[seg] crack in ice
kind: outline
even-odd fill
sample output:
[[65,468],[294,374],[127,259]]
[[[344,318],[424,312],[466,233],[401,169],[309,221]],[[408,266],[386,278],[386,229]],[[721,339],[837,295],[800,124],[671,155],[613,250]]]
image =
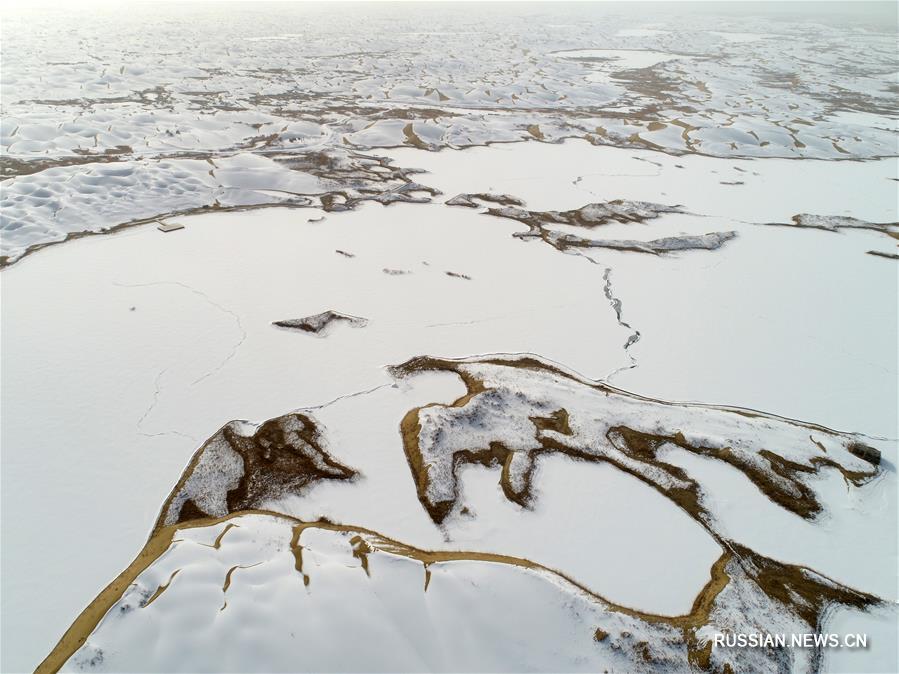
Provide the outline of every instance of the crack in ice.
[[244,343],[247,337],[247,333],[238,314],[215,301],[205,293],[187,284],[176,281],[157,281],[147,283],[133,284],[117,282],[112,282],[115,286],[131,288],[170,285],[181,287],[202,298],[209,304],[220,311],[233,317],[241,334],[241,337],[228,354],[217,366],[192,382],[191,386],[195,385],[199,383],[222,369],[236,354],[241,345]]
[[630,352],[630,347],[639,341],[641,333],[627,322],[622,320],[622,303],[620,299],[613,294],[611,277],[612,267],[607,267],[604,272],[603,277],[605,282],[604,289],[604,293],[615,313],[617,322],[620,326],[633,331],[626,340],[623,346],[625,352],[630,362],[626,365],[620,366],[605,377],[604,381],[610,381],[614,376],[623,371],[635,368],[637,365],[637,360]]
[[139,435],[150,438],[171,435],[174,435],[188,439],[193,442],[197,442],[198,438],[182,432],[175,430],[165,431],[154,433],[137,432]]
[[161,380],[168,368],[165,368],[158,373],[154,381],[154,391],[151,403],[138,420],[136,424],[136,428],[138,435],[149,438],[170,435],[175,435],[186,438],[196,443],[197,438],[188,434],[175,430],[157,432],[155,433],[148,433],[141,430],[144,422],[158,404],[159,397],[161,393]]
[[152,401],[141,417],[137,420],[137,426],[138,432],[144,421],[151,412],[156,407],[161,390],[160,383],[162,377],[168,369],[165,368],[158,373],[154,381],[154,388],[155,388]]
[[398,384],[391,382],[381,384],[368,389],[362,390],[340,395],[326,402],[315,405],[300,407],[295,410],[297,412],[317,410],[323,409],[343,400],[370,394],[384,388],[391,387],[395,388]]

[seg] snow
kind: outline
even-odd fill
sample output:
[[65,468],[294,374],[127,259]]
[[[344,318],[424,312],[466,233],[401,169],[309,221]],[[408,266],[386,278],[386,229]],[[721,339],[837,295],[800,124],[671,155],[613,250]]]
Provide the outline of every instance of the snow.
[[[891,159],[862,162],[806,161],[799,166],[794,160],[718,158],[699,155],[676,156],[648,150],[593,146],[579,139],[558,144],[518,143],[434,154],[413,149],[395,149],[386,153],[400,165],[427,170],[417,178],[449,195],[484,192],[503,193],[525,199],[528,209],[543,211],[576,209],[592,202],[622,199],[682,206],[683,210],[700,215],[729,217],[739,222],[770,223],[790,223],[792,216],[802,213],[851,216],[872,222],[896,222],[895,178],[899,178],[896,162]],[[471,164],[485,167],[479,172],[470,171]],[[743,182],[739,185],[721,184],[729,182]]]
[[841,607],[833,610],[828,621],[828,630],[834,634],[847,635],[864,635],[867,639],[867,647],[854,649],[842,648],[824,650],[823,670],[835,674],[856,674],[860,672],[891,672],[899,668],[899,654],[896,647],[895,637],[897,622],[895,609],[888,608],[864,612]]
[[[887,412],[894,390],[889,370],[890,312],[875,313],[847,300],[838,316],[822,286],[850,295],[887,283],[891,270],[864,253],[877,233],[835,233],[734,223],[741,235],[719,251],[685,253],[668,261],[619,251],[595,264],[512,236],[522,224],[438,204],[366,205],[310,223],[322,211],[273,209],[183,217],[184,230],[165,236],[150,225],[39,252],[4,271],[4,446],[21,448],[4,454],[4,502],[32,513],[27,521],[4,521],[5,573],[41,578],[40,584],[4,585],[5,602],[21,619],[4,630],[19,642],[22,663],[40,660],[77,611],[130,560],[194,449],[227,419],[261,420],[354,393],[379,389],[318,410],[336,458],[364,474],[358,485],[315,485],[306,496],[269,505],[305,518],[327,517],[376,529],[416,545],[438,549],[477,548],[526,557],[557,569],[617,602],[671,615],[688,608],[720,549],[698,526],[651,489],[613,468],[552,457],[540,460],[534,480],[539,505],[530,511],[505,500],[495,471],[468,467],[458,477],[470,513],[437,530],[418,503],[396,430],[400,417],[413,407],[460,396],[455,376],[397,390],[382,367],[424,353],[457,356],[504,351],[536,352],[594,378],[603,378],[629,360],[621,349],[634,331],[619,324],[602,291],[607,267],[625,320],[642,334],[629,348],[639,366],[615,374],[615,384],[655,397],[742,405],[851,430],[889,433]],[[825,307],[815,315],[819,348],[805,370],[776,366],[778,356],[794,361],[777,341],[753,339],[758,312],[733,313],[726,278],[747,292],[740,264],[752,270],[764,253],[769,290],[751,297],[778,309],[784,335],[796,331],[795,307]],[[590,203],[562,171],[549,171],[545,196],[498,170],[487,179],[457,177],[459,192],[495,189],[525,198],[528,207],[559,211]],[[320,341],[271,328],[272,320],[312,314],[330,306],[371,321],[364,330],[338,330]],[[770,554],[819,566],[848,582],[857,582],[851,554],[826,565],[747,526],[723,509],[721,523]],[[608,196],[658,202],[663,196],[641,183],[658,168],[644,161],[621,159],[638,177],[621,177]],[[707,224],[674,212],[645,224],[604,224],[596,232],[653,237],[672,224],[682,230]],[[55,543],[71,551],[65,570],[44,555],[34,527],[54,532]],[[82,522],[100,522],[120,533],[113,538],[94,528],[54,529],[60,509]],[[852,518],[836,518],[832,531],[848,531],[861,517],[878,531],[881,522],[867,504]],[[694,330],[699,306],[707,317],[728,316],[732,332]],[[555,146],[526,144],[490,150],[499,160],[527,175],[525,160],[508,161],[507,153]],[[864,382],[865,392],[852,404],[833,394],[833,382]],[[715,197],[698,189],[669,200],[693,212]],[[872,171],[876,164],[826,164],[832,171]],[[436,172],[421,177],[453,196],[455,188]],[[796,541],[824,541],[824,536],[798,524]],[[785,214],[813,210],[798,198],[778,208]],[[876,218],[877,194],[852,216]],[[871,588],[891,597],[889,583],[878,570]],[[754,359],[734,358],[735,343],[760,355]],[[788,304],[765,301],[789,290],[796,298]],[[438,156],[484,159],[478,150]],[[598,558],[588,553],[599,540],[609,544]],[[41,433],[33,433],[33,410],[41,410]],[[796,276],[797,258],[816,271]],[[640,287],[677,288],[678,292],[637,292]],[[847,332],[853,322],[883,328]],[[664,573],[656,569],[659,556],[673,561]],[[686,161],[640,152],[661,163]],[[28,608],[53,606],[52,618]],[[398,277],[382,273],[385,268],[412,272]],[[843,266],[856,270],[846,277],[832,272]],[[611,150],[582,145],[602,157]],[[608,487],[597,493],[588,476]],[[142,488],[133,488],[136,465]],[[587,544],[584,530],[597,532]]]
[[[0,229],[2,233],[1,254],[13,262],[33,247],[62,241],[71,236],[105,231],[133,223],[174,214],[214,209],[274,205],[314,206],[323,204],[316,197],[329,190],[329,167],[296,167],[285,157],[274,159],[256,154],[243,153],[221,158],[127,161],[60,166],[28,175],[11,178],[4,183]],[[393,176],[364,175],[369,166],[378,164],[375,158],[364,160],[337,154],[328,156],[341,169],[355,174],[356,188],[367,186],[358,180],[361,172],[369,184],[387,192],[392,188],[416,189],[418,185],[392,182]],[[408,196],[404,191],[390,196],[391,200],[412,200],[420,197]],[[365,198],[385,198],[378,194],[366,193]]]
[[[306,671],[684,671],[707,653],[711,668],[738,671],[896,671],[896,606],[897,410],[896,194],[895,21],[872,6],[784,13],[778,8],[613,7],[604,3],[409,7],[371,4],[353,10],[322,4],[214,6],[15,7],[5,11],[0,121],[2,324],[2,671],[33,670],[84,607],[143,550],[163,553],[90,606],[104,616],[65,670]],[[808,632],[871,633],[868,650],[700,650],[717,632]],[[319,469],[237,498],[243,481],[261,486],[285,445]],[[422,373],[390,368],[419,356],[448,359]],[[186,501],[218,521],[176,522]],[[857,441],[882,453],[876,468],[852,450]],[[283,430],[272,451],[265,428]]]
[[[110,607],[82,646],[62,666],[62,671],[301,671],[639,671],[649,663],[654,671],[684,671],[688,664],[683,632],[669,622],[644,619],[584,591],[547,570],[510,558],[488,558],[461,553],[446,559],[353,527],[311,526],[274,514],[248,514],[172,532],[168,548],[139,575]],[[811,626],[798,614],[784,610],[756,586],[756,565],[732,558],[723,565],[729,581],[712,599],[708,614],[698,613],[692,655],[719,632],[805,634]],[[750,666],[754,671],[809,671],[818,656],[813,649],[712,649],[707,657],[714,668]],[[334,650],[333,634],[352,635],[352,646]],[[836,665],[872,660],[863,651]],[[878,608],[867,624],[892,611]],[[878,648],[879,662],[889,664],[889,656]]]
[[331,330],[331,326],[340,323],[344,323],[354,328],[364,327],[369,322],[365,318],[343,314],[332,310],[328,310],[318,314],[296,319],[287,319],[273,322],[273,325],[283,328],[301,331],[321,337],[325,337]]
[[[352,16],[328,6],[282,8],[274,14],[249,5],[225,14],[212,5],[178,12],[97,6],[53,12],[22,6],[9,9],[3,88],[3,177],[11,177],[4,202],[2,254],[14,259],[31,245],[60,240],[69,234],[107,229],[137,219],[215,203],[243,205],[284,201],[289,195],[328,192],[310,176],[293,175],[272,163],[275,155],[416,145],[433,149],[465,147],[541,137],[550,142],[575,137],[602,144],[731,157],[763,156],[830,159],[888,157],[895,154],[897,128],[889,97],[895,71],[893,27],[873,25],[862,15],[837,21],[759,14],[736,21],[700,12],[614,10],[595,4],[552,9],[544,22],[513,8],[484,8],[473,17],[465,8],[430,8],[410,19],[400,8],[368,8]],[[205,162],[225,162],[216,176],[207,176]],[[417,54],[394,62],[379,58],[384,53]],[[346,51],[335,48],[334,31],[338,25]],[[116,189],[96,190],[97,180]]]
[[[504,349],[535,350],[569,361],[598,377],[615,367],[625,335],[593,286],[591,264],[573,264],[548,247],[521,249],[507,225],[487,232],[478,213],[435,205],[371,205],[352,212],[329,214],[324,222],[308,223],[309,210],[275,210],[182,217],[183,231],[165,235],[149,225],[104,237],[82,239],[44,250],[3,271],[3,423],[4,579],[31,577],[34,582],[4,584],[4,603],[19,619],[4,626],[4,637],[19,642],[17,667],[34,666],[76,614],[133,556],[196,447],[230,419],[261,420],[392,382],[382,368],[421,353],[434,352],[460,356]],[[364,330],[337,330],[326,339],[312,339],[270,326],[273,319],[314,314],[328,305],[371,320]],[[63,568],[33,531],[52,531],[56,544],[71,551]],[[111,538],[94,526],[58,529],[60,511],[82,523],[103,523],[118,533]],[[414,270],[406,276],[386,276],[385,266]],[[445,271],[466,273],[471,281],[447,276]],[[334,252],[335,248],[354,252],[352,260]],[[431,400],[411,398],[407,409]],[[28,511],[29,518],[13,518],[11,513]],[[533,325],[534,311],[546,322]],[[552,326],[567,324],[564,335]],[[28,606],[55,607],[36,612]]]
[[[396,161],[429,171],[420,178],[447,194],[493,192],[524,198],[531,211],[567,211],[593,202],[620,199],[679,205],[691,215],[671,213],[640,223],[606,224],[592,230],[550,224],[551,229],[604,239],[650,240],[672,235],[700,235],[713,230],[737,230],[737,238],[714,252],[688,251],[667,258],[612,251],[588,251],[600,269],[611,268],[614,293],[621,302],[625,319],[642,337],[629,351],[640,365],[617,373],[612,382],[627,389],[667,400],[715,402],[763,410],[792,418],[817,421],[838,429],[896,438],[899,425],[896,380],[899,375],[896,348],[897,302],[879,300],[880,290],[896,288],[894,263],[865,254],[870,250],[891,250],[893,240],[884,234],[847,228],[838,233],[794,227],[791,217],[803,213],[848,216],[878,223],[899,221],[895,195],[896,161],[852,162],[804,162],[801,172],[794,161],[720,159],[698,156],[674,157],[657,152],[595,147],[578,140],[559,145],[519,144],[436,154],[412,150],[391,150]],[[486,229],[505,221],[483,215]],[[471,162],[484,168],[480,175],[465,169]],[[782,222],[790,227],[760,227],[758,223]],[[721,185],[731,179],[743,181],[742,185]]]
[[[367,572],[353,553],[354,532],[305,529],[299,539],[303,575],[295,569],[291,522],[272,516],[248,515],[230,521],[235,525],[222,539],[218,550],[202,542],[223,530],[226,524],[179,530],[170,549],[136,581],[105,617],[99,628],[66,665],[62,671],[252,671],[507,671],[536,670],[595,671],[602,663],[627,662],[634,654],[595,646],[594,631],[599,623],[609,630],[631,629],[635,642],[665,628],[641,628],[638,621],[608,613],[578,588],[540,571],[486,561],[421,562],[404,556],[376,550],[366,556]],[[333,634],[351,635],[353,642],[335,652]],[[149,604],[146,600],[166,581],[171,585]],[[225,593],[222,585],[230,570],[230,582]]]
[[[388,388],[363,396],[343,400],[314,412],[327,429],[332,453],[361,473],[362,478],[352,485],[320,482],[303,495],[272,500],[264,507],[311,521],[321,517],[366,527],[421,548],[444,550],[468,549],[520,556],[558,570],[612,601],[643,610],[675,615],[689,611],[696,594],[709,579],[709,568],[722,551],[703,529],[649,486],[609,465],[593,465],[550,454],[540,459],[533,485],[538,494],[534,508],[528,510],[507,500],[499,486],[500,469],[460,468],[458,476],[467,513],[452,517],[438,529],[418,502],[413,479],[397,431],[398,421],[410,408],[410,392]],[[433,374],[415,375],[407,384],[418,399],[419,378]],[[446,403],[465,392],[457,383],[457,391]],[[660,555],[671,563],[660,568]]]
[[[841,467],[848,475],[869,476],[846,487],[864,492],[873,475],[883,476],[852,449],[857,442],[872,442],[867,438],[835,433],[828,429],[756,413],[697,405],[676,405],[650,400],[594,384],[575,375],[557,373],[555,364],[532,365],[513,358],[470,359],[454,363],[437,363],[426,367],[452,369],[481,383],[486,389],[475,394],[463,404],[450,406],[434,405],[419,410],[416,444],[428,473],[420,497],[430,505],[456,500],[455,472],[461,450],[484,450],[497,441],[510,451],[571,451],[588,460],[611,460],[667,491],[672,488],[689,488],[689,471],[682,475],[667,471],[667,466],[629,440],[625,430],[662,438],[661,444],[675,444],[692,452],[725,460],[746,474],[775,501],[774,491],[787,498],[779,502],[783,507],[809,519],[817,515],[820,508],[802,509],[818,501],[826,516],[828,499],[820,497],[815,473]],[[565,429],[541,429],[533,419],[548,418],[558,410],[565,411]],[[792,469],[775,467],[765,455],[773,446]],[[709,516],[696,515],[714,529],[714,510]],[[887,555],[890,548],[888,539],[882,552]],[[886,444],[891,457],[896,448]]]
[[715,513],[724,535],[739,540],[757,552],[774,558],[808,566],[839,582],[874,593],[890,601],[899,601],[897,590],[897,530],[885,525],[897,510],[894,445],[885,461],[885,473],[861,490],[854,489],[835,471],[825,471],[816,481],[815,487],[827,505],[827,512],[818,522],[810,523],[772,504],[743,476],[730,466],[676,449],[665,454],[665,461],[685,469],[702,485],[711,511]]
[[568,51],[558,52],[554,55],[564,58],[577,59],[595,59],[603,61],[613,61],[609,65],[616,70],[647,68],[662,62],[685,57],[674,54],[670,54],[648,50],[630,49],[580,49]]

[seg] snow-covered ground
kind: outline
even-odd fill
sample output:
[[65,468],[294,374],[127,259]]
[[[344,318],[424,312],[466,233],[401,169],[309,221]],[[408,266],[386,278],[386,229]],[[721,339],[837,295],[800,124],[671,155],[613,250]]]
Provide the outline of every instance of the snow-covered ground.
[[[629,9],[598,4],[416,8],[374,4],[350,13],[329,5],[210,6],[4,10],[0,236],[2,336],[2,667],[12,671],[198,671],[895,671],[897,667],[897,400],[899,319],[895,28],[872,8],[807,15],[722,7]],[[869,649],[745,649],[711,646],[715,633],[869,633]]]
[[[344,395],[394,383],[383,367],[428,352],[458,356],[507,350],[540,352],[599,377],[617,367],[627,332],[618,326],[604,296],[592,287],[595,271],[590,264],[572,264],[549,247],[531,247],[521,256],[511,223],[486,231],[481,216],[439,205],[374,205],[312,222],[319,215],[308,210],[273,210],[180,218],[186,229],[164,234],[149,225],[106,237],[82,239],[40,252],[3,271],[3,377],[4,513],[28,511],[31,516],[4,521],[4,575],[34,577],[34,584],[4,585],[4,603],[21,616],[17,623],[4,625],[22,640],[37,639],[31,656],[37,659],[101,585],[121,569],[140,546],[166,493],[178,478],[196,446],[229,419],[264,420],[295,408],[322,404]],[[338,324],[325,339],[273,326],[272,321],[315,314],[330,309],[368,319],[361,330]],[[37,552],[43,545],[33,534],[35,525],[54,529],[62,510],[81,521],[97,523],[97,527],[59,529],[56,534],[70,551],[66,566]],[[52,617],[26,611],[40,586],[66,604]],[[404,402],[406,409],[432,401],[414,396]],[[100,521],[118,531],[114,538],[104,534]],[[386,424],[395,430],[404,410]],[[86,483],[72,477],[81,471],[91,476]],[[471,280],[449,276],[446,271],[467,274]],[[384,274],[385,269],[410,271],[401,275]],[[401,446],[394,441],[396,457],[403,462]]]
[[[865,162],[804,162],[776,159],[722,159],[699,156],[676,157],[657,152],[595,147],[578,140],[558,145],[528,143],[432,154],[413,149],[390,151],[395,162],[429,171],[416,177],[451,197],[460,193],[495,193],[519,197],[531,211],[567,211],[592,203],[626,199],[681,207],[684,213],[665,213],[641,223],[610,222],[589,230],[550,223],[548,229],[611,240],[642,240],[719,231],[737,231],[737,237],[712,254],[691,251],[660,257],[607,250],[573,248],[570,252],[588,256],[601,269],[609,268],[612,294],[621,301],[622,319],[641,334],[612,380],[618,386],[658,398],[722,403],[764,410],[795,418],[821,421],[835,428],[895,437],[899,422],[896,284],[896,264],[867,254],[868,250],[895,252],[899,218],[896,189],[899,167],[894,159]],[[762,226],[768,224],[791,225],[795,214],[856,217],[870,223],[892,223],[880,231]],[[492,228],[507,220],[484,216],[484,228]],[[471,164],[485,168],[473,174]],[[530,241],[521,248],[543,245]]]
[[[35,589],[10,584],[3,593],[22,618],[21,639],[33,638],[36,658],[61,631],[101,585],[126,566],[195,447],[227,418],[262,420],[296,408],[314,407],[333,456],[363,475],[357,483],[318,483],[300,496],[284,496],[266,507],[310,520],[322,518],[364,526],[424,549],[467,549],[523,557],[562,572],[611,601],[666,616],[686,613],[721,549],[705,532],[657,492],[610,465],[581,464],[561,456],[542,461],[533,510],[505,501],[495,472],[472,466],[460,474],[468,514],[436,528],[419,504],[398,431],[399,420],[411,408],[437,402],[449,403],[465,392],[454,375],[424,375],[397,383],[383,368],[419,354],[465,355],[508,351],[538,353],[600,380],[629,362],[623,346],[633,332],[620,324],[604,290],[604,268],[542,244],[514,239],[520,223],[438,203],[430,205],[369,205],[352,212],[326,215],[285,209],[182,217],[185,228],[165,235],[149,225],[104,238],[82,239],[35,255],[4,271],[4,445],[23,448],[17,455],[4,454],[5,499],[32,514],[27,521],[5,524],[4,539],[16,543],[4,557],[4,573],[41,574],[43,602],[58,602],[60,618],[55,626],[42,612],[26,623]],[[758,551],[819,569],[841,578],[889,599],[895,592],[889,572],[855,564],[873,537],[886,550],[870,557],[891,568],[890,541],[880,527],[895,507],[895,473],[888,472],[864,492],[872,496],[839,506],[839,488],[827,501],[827,525],[808,523],[771,504],[748,482],[725,487],[723,504],[714,488],[723,482],[684,462],[702,486],[729,537],[749,543]],[[331,308],[368,320],[363,328],[334,324],[325,337],[273,327],[272,320],[310,315]],[[36,524],[52,529],[63,507],[67,515],[99,526],[53,530],[57,543],[71,549],[66,567],[39,553],[45,543],[31,535]],[[722,356],[708,366],[721,377],[720,397],[706,400],[747,405],[747,380],[727,376],[733,358]],[[762,233],[786,232],[801,251],[806,239],[866,236],[756,227]],[[678,371],[687,400],[704,400],[704,379],[692,376],[686,363]],[[872,270],[891,263],[844,245],[840,259]],[[784,399],[802,396],[808,383],[786,371],[775,377]],[[623,296],[622,276],[644,256],[615,252],[615,292]],[[847,429],[861,427],[876,398],[849,403]],[[831,414],[826,395],[808,402],[808,420],[825,421]],[[773,396],[751,405],[790,417],[795,411]],[[723,252],[679,253],[682,270]],[[825,555],[837,535],[854,555]],[[641,327],[641,343],[652,352],[654,329]],[[35,433],[29,409],[42,408],[40,432]],[[623,318],[631,319],[631,304],[623,304]],[[84,484],[91,484],[92,498],[83,498]]]

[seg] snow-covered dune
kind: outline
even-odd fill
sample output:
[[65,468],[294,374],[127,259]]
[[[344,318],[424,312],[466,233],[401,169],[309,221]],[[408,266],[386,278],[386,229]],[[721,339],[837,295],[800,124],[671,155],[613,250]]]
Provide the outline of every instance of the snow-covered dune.
[[1,671],[272,671],[815,672],[896,672],[899,360],[896,21],[886,3],[767,4],[417,3],[103,3],[95,5],[4,7],[0,84],[0,439]]

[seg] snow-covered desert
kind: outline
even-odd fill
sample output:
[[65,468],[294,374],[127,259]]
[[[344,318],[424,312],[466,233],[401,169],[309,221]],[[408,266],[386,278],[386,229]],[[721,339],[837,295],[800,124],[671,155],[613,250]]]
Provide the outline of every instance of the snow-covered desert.
[[478,3],[109,2],[98,4],[13,4],[0,6],[0,306],[1,668],[2,672],[891,672],[898,672],[899,594],[897,463],[899,416],[899,66],[896,3]]

